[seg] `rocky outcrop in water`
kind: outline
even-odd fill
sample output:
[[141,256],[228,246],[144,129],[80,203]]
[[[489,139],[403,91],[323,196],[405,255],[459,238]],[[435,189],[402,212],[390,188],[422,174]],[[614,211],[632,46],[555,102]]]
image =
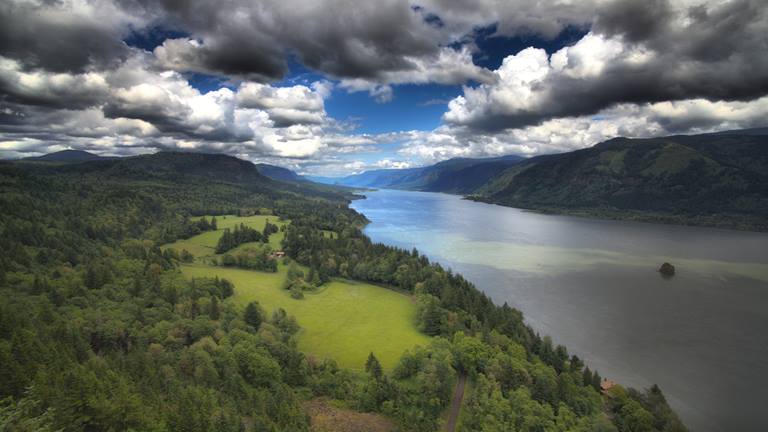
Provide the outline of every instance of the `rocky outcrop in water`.
[[675,267],[671,264],[667,262],[666,262],[661,265],[661,266],[658,271],[664,276],[669,277],[674,276],[675,274]]

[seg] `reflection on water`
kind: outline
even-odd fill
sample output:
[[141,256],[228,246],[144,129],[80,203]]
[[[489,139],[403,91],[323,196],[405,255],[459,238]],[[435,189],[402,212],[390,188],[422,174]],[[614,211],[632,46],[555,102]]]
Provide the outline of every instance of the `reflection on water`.
[[[369,199],[354,202],[352,206],[373,221],[365,230],[373,240],[406,248],[416,247],[423,253],[463,274],[499,303],[507,302],[523,311],[529,324],[585,358],[604,375],[641,388],[657,382],[693,431],[758,431],[768,424],[768,344],[768,234],[542,215],[504,207],[466,201],[451,195],[398,191],[380,191],[367,194]],[[675,264],[677,276],[665,280],[655,271],[664,260]]]

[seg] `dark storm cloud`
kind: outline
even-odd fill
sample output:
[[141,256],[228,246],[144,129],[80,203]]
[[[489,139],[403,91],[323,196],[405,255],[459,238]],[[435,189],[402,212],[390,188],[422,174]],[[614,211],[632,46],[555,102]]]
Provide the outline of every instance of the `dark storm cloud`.
[[[558,0],[316,0],[112,0],[94,1],[0,0],[0,142],[9,147],[48,143],[160,148],[174,148],[176,139],[188,147],[233,152],[271,152],[282,157],[325,157],[362,148],[337,131],[338,125],[324,110],[325,93],[308,86],[293,98],[259,92],[249,101],[241,90],[248,81],[267,83],[286,78],[290,58],[325,76],[341,80],[337,88],[387,96],[398,83],[472,84],[465,91],[465,107],[452,100],[440,140],[425,140],[424,146],[438,147],[450,138],[462,143],[473,137],[492,148],[499,131],[539,124],[552,119],[591,115],[621,104],[638,104],[641,115],[669,130],[701,128],[723,121],[722,111],[652,116],[645,103],[703,98],[712,101],[752,101],[768,94],[768,10],[764,0],[705,0],[689,8],[673,0],[562,1]],[[547,69],[540,79],[518,83],[529,70],[524,65],[505,76],[491,72],[499,63],[476,63],[485,53],[477,29],[490,29],[499,40],[559,40],[567,29],[577,29],[578,39],[597,36],[602,42],[573,51],[565,61],[570,71],[557,68],[551,57],[536,65]],[[224,81],[233,95],[216,95],[218,87],[204,89],[186,80],[196,72]],[[499,57],[515,53],[528,45],[507,48]],[[485,98],[470,98],[479,89],[489,89]],[[744,114],[751,122],[763,108]],[[27,136],[39,140],[17,145]]]
[[120,39],[121,28],[114,27],[115,22],[111,19],[100,21],[92,17],[70,13],[55,2],[37,4],[29,3],[22,4],[11,1],[2,1],[0,5],[0,55],[20,60],[27,69],[40,68],[56,72],[82,72],[93,67],[105,68],[117,64],[126,54],[126,47]]
[[610,35],[622,35],[628,40],[634,42],[643,41],[655,36],[667,26],[673,17],[673,12],[668,0],[645,0],[641,1],[631,0],[618,0],[610,3],[598,10],[593,29],[598,32]]
[[[477,130],[490,132],[533,125],[554,118],[590,115],[612,106],[623,103],[639,104],[702,98],[712,101],[749,101],[768,94],[768,11],[761,1],[738,0],[713,6],[702,5],[692,9],[674,12],[670,3],[665,0],[646,2],[620,0],[605,7],[598,16],[592,32],[596,35],[620,41],[626,55],[632,52],[648,58],[637,62],[625,56],[608,62],[599,73],[574,76],[551,68],[549,74],[539,82],[531,83],[528,88],[536,95],[536,103],[525,106],[497,107],[491,98],[475,107],[473,115],[458,118],[447,115],[448,120]],[[588,55],[584,61],[569,53],[568,61],[574,64],[595,62]]]
[[200,47],[195,49],[177,46],[180,67],[184,66],[213,73],[246,76],[252,75],[263,80],[281,78],[287,70],[285,59],[287,54],[294,54],[307,66],[338,78],[376,78],[385,72],[413,70],[416,66],[407,57],[419,57],[438,54],[440,35],[407,2],[386,0],[379,2],[362,2],[343,0],[320,2],[279,1],[268,0],[258,3],[234,0],[221,3],[203,1],[183,2],[163,2],[164,16],[172,25],[183,28],[200,41]]
[[283,77],[287,71],[287,64],[282,53],[274,43],[260,42],[256,35],[235,32],[231,35],[222,34],[208,37],[202,43],[189,39],[181,39],[167,40],[154,51],[162,66],[184,72],[199,72],[209,74],[219,74],[231,77],[261,82],[267,82],[277,80]]
[[[764,0],[738,0],[709,4],[704,3],[677,12],[673,10],[674,3],[669,0],[649,0],[640,2],[632,0],[617,0],[599,10],[593,28],[594,32],[612,36],[620,35],[630,42],[643,43],[658,52],[674,54],[685,59],[692,59],[707,62],[725,59],[735,54],[751,53],[759,56],[760,50],[768,49],[766,33],[766,12],[768,8]],[[689,21],[684,27],[678,24],[682,21]]]

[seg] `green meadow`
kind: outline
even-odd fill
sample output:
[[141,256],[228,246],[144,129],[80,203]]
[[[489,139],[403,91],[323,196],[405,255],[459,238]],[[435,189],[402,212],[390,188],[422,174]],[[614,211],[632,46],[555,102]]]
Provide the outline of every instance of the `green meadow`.
[[[231,301],[242,307],[252,301],[258,301],[269,317],[276,308],[282,308],[295,317],[302,328],[296,338],[301,351],[319,358],[333,358],[343,367],[358,370],[362,369],[369,353],[373,351],[385,369],[392,369],[404,351],[416,345],[427,345],[429,338],[417,330],[415,324],[416,306],[411,297],[382,287],[356,281],[337,279],[323,285],[316,292],[305,292],[305,298],[300,300],[294,299],[282,287],[287,275],[287,266],[281,262],[277,273],[259,272],[250,270],[210,266],[199,260],[192,264],[182,266],[181,270],[185,277],[215,277],[226,278],[234,284],[235,294]],[[205,233],[167,245],[179,250],[186,249],[197,257],[214,256],[214,249],[225,228],[231,228],[240,223],[262,230],[266,219],[279,225],[287,224],[273,216],[256,216],[244,217],[217,217],[218,230]],[[279,250],[284,232],[279,232],[270,236],[270,245]]]
[[[242,224],[261,231],[263,230],[267,220],[271,223],[282,227],[289,222],[280,219],[276,216],[270,215],[259,215],[242,217],[233,215],[224,215],[222,216],[216,216],[218,230],[205,232],[199,235],[184,240],[180,240],[170,244],[165,245],[164,248],[173,248],[179,251],[186,249],[197,258],[214,255],[214,251],[219,239],[223,233],[225,229],[231,229]],[[276,250],[280,250],[284,232],[279,231],[270,236],[269,245]],[[239,248],[246,247],[248,243],[239,246]]]
[[266,273],[240,269],[226,268],[195,264],[181,267],[186,277],[217,277],[229,279],[236,286],[233,301],[242,306],[257,300],[269,315],[277,308],[282,308],[295,317],[302,329],[298,335],[298,347],[306,353],[321,358],[334,358],[343,368],[362,369],[368,354],[374,352],[384,368],[389,369],[395,365],[404,351],[416,345],[426,345],[429,338],[414,327],[416,306],[409,297],[394,291],[365,283],[338,279],[324,285],[316,292],[307,292],[302,300],[292,299],[287,291],[281,288],[286,275],[286,266],[280,264],[278,273]]

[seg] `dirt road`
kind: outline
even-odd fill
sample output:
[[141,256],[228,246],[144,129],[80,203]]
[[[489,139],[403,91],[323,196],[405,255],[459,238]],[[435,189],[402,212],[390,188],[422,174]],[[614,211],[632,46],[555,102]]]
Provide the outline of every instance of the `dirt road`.
[[460,412],[463,399],[466,381],[466,375],[462,374],[458,379],[453,396],[445,428],[445,432],[455,432],[456,426]]

